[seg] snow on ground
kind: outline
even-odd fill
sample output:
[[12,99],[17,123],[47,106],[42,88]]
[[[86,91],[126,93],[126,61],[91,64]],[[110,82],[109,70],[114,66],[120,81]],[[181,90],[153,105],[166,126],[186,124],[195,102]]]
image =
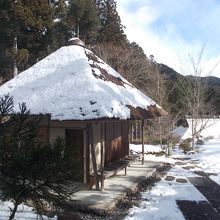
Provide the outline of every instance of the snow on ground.
[[[151,153],[149,152],[153,153],[156,153],[161,152],[161,147],[158,145],[145,145],[144,148],[145,153]],[[130,144],[130,149],[136,152],[140,152],[138,153],[142,152],[142,146],[141,144],[135,145],[137,144]]]
[[[129,214],[124,220],[139,220],[143,219],[159,220],[163,220],[167,219],[172,220],[185,220],[175,201],[178,200],[194,200],[198,201],[203,200],[203,201],[207,199],[191,184],[189,183],[178,183],[173,180],[169,182],[163,179],[154,185],[152,189],[142,193],[142,201],[139,207],[134,207],[130,209]],[[171,176],[175,177],[175,179],[179,178],[183,178],[191,176],[198,176],[187,170],[183,170],[182,168],[178,167],[173,167],[167,174],[167,176]]]
[[151,161],[158,162],[167,163],[174,164],[175,162],[175,160],[171,158],[169,158],[165,156],[159,156],[149,155],[145,155],[144,157],[146,161]]
[[[203,124],[206,123],[205,129],[201,132],[201,136],[204,138],[211,137],[216,138],[220,138],[220,130],[218,129],[220,126],[220,119],[218,118],[208,118],[210,119],[205,119],[200,121],[199,124]],[[171,133],[172,135],[184,140],[184,139],[191,138],[192,136],[192,119],[187,119],[187,120],[189,127],[184,127],[180,126],[174,129]],[[200,127],[200,125],[197,126]]]
[[[204,119],[206,124],[206,128],[201,132],[201,135],[204,137],[208,137],[210,136],[216,138],[220,138],[220,130],[218,129],[220,126],[220,119],[218,118],[212,118],[208,119]],[[187,119],[187,121],[189,125],[188,135],[192,134],[191,133],[191,126],[192,124],[191,119]],[[204,122],[204,121],[202,122],[202,121],[201,119],[201,123],[205,123]]]
[[220,155],[220,139],[211,139],[203,145],[199,145],[195,148],[197,148],[197,152],[193,154],[184,155],[181,151],[180,149],[175,149],[177,150],[173,152],[173,157],[178,158],[182,158],[186,157],[191,158],[191,161],[196,161],[197,165],[198,168],[194,169],[195,170],[203,170],[204,172],[214,174],[209,177],[211,178],[219,184],[220,184],[220,159],[219,161]]
[[199,161],[199,164],[205,172],[216,173],[220,173],[220,159],[219,161],[220,153],[220,139],[214,139],[210,140],[206,143],[204,145],[200,145],[198,148],[198,153],[191,155],[191,158]]
[[[160,181],[155,184],[151,189],[146,191],[142,193],[142,200],[139,206],[135,206],[130,209],[128,215],[124,220],[139,220],[143,219],[160,220],[177,220],[184,220],[184,218],[176,203],[176,200],[188,200],[197,201],[206,200],[206,198],[191,184],[189,182],[185,183],[179,183],[175,181],[178,177],[179,178],[187,180],[187,177],[193,177],[198,176],[192,171],[199,170],[203,170],[204,172],[217,174],[209,176],[220,185],[220,139],[213,139],[202,145],[197,147],[198,151],[197,153],[188,155],[184,155],[180,149],[176,149],[172,158],[159,157],[154,155],[148,156],[145,157],[145,160],[155,160],[163,162],[173,161],[173,165],[179,158],[189,158],[189,160],[184,160],[185,166],[192,165],[192,162],[196,162],[196,168],[188,170],[183,169],[183,165],[175,165],[172,169],[168,171],[166,176],[171,176],[176,178],[172,181],[168,181],[164,178]],[[150,146],[145,145],[145,152],[158,152],[158,146]],[[131,149],[135,150],[140,149],[140,145],[131,145]],[[153,148],[150,151],[149,148]]]
[[[38,215],[34,212],[33,208],[23,205],[19,205],[18,210],[15,216],[15,219],[18,220],[32,220],[41,219],[39,215]],[[5,220],[9,218],[10,212],[10,208],[13,208],[13,204],[10,202],[2,202],[4,203],[0,203],[0,220]],[[57,220],[57,218],[55,216],[54,218],[50,218],[43,216],[43,219],[48,220]]]
[[211,139],[213,140],[209,140],[205,145],[201,145],[199,148],[199,153],[194,154],[190,157],[194,160],[198,160],[198,166],[201,167],[202,170],[208,173],[214,173],[217,175],[215,176],[213,175],[209,177],[211,178],[219,184],[220,184],[220,143],[220,139]]
[[[143,156],[145,157],[145,160],[150,161],[160,162],[173,164],[174,162],[175,164],[175,160],[164,155],[165,156],[156,156],[152,154],[157,153],[164,151],[163,152],[165,151],[161,149],[160,145],[144,145],[144,151],[147,155]],[[130,150],[131,150],[135,153],[142,153],[142,145],[140,144],[136,145],[134,144],[130,144]]]
[[[184,218],[175,201],[178,200],[195,200],[199,201],[202,200],[206,200],[204,196],[190,183],[178,183],[174,181],[169,182],[163,179],[154,185],[152,189],[142,193],[142,201],[139,207],[134,207],[129,211],[129,215],[124,219],[129,220],[143,220],[141,219],[162,220],[168,219],[171,220],[176,220],[176,219],[180,220],[184,219]],[[166,175],[173,176],[176,178],[182,177],[184,176],[180,168],[172,168]],[[189,176],[197,176],[195,175],[190,175],[185,171]]]
[[216,176],[210,176],[211,179],[220,185],[220,175],[219,174]]
[[[139,220],[143,219],[160,220],[183,220],[184,218],[175,201],[178,200],[191,200],[196,201],[207,200],[191,183],[181,183],[175,181],[179,178],[187,180],[187,177],[191,177],[198,176],[192,171],[198,170],[202,170],[208,173],[217,174],[209,176],[220,185],[220,139],[213,139],[202,145],[198,146],[196,154],[184,155],[180,149],[176,148],[173,153],[173,157],[159,156],[152,154],[145,155],[145,161],[158,161],[172,164],[173,165],[172,169],[168,171],[167,176],[171,176],[175,178],[173,181],[168,181],[164,178],[158,182],[149,190],[142,193],[142,201],[139,206],[135,206],[130,209],[128,215],[124,220]],[[27,219],[34,220],[37,216],[31,207],[24,206],[20,206],[17,214],[16,215],[16,219],[23,220]],[[9,207],[12,205],[9,201],[4,203],[0,204],[0,220],[7,219],[9,215]],[[174,165],[179,158],[183,159],[184,157],[190,160],[183,161],[186,165],[184,166],[192,165],[192,162],[196,162],[196,168],[188,170],[184,169],[181,165]],[[157,153],[161,151],[161,146],[145,145],[145,153]],[[135,152],[142,152],[142,145],[131,145],[130,148]]]
[[178,127],[173,130],[172,130],[170,134],[172,135],[170,136],[175,136],[175,137],[180,139],[185,135],[187,134],[185,133],[188,133],[189,128],[187,127],[180,126]]

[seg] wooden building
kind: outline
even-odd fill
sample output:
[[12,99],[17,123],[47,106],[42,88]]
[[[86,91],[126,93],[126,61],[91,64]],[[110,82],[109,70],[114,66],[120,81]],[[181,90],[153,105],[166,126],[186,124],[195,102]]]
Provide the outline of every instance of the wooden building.
[[157,104],[138,90],[104,62],[84,47],[82,42],[78,39],[74,38],[69,41],[69,45],[63,47],[56,51],[16,77],[0,87],[0,95],[10,94],[14,99],[15,106],[24,101],[33,114],[40,114],[47,115],[41,123],[41,127],[40,131],[43,141],[46,143],[52,142],[58,136],[64,137],[73,160],[76,160],[78,164],[78,173],[75,181],[91,185],[95,174],[97,186],[97,173],[109,164],[122,158],[129,155],[129,120],[135,119],[141,120],[160,116],[166,113]]

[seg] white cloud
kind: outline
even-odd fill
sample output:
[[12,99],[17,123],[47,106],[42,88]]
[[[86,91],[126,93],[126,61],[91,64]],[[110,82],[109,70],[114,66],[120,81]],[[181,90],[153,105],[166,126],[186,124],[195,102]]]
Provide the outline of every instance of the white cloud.
[[[169,0],[169,4],[167,4],[167,0],[161,0],[159,4],[155,3],[150,0],[140,1],[142,0],[120,0],[118,3],[118,9],[122,22],[126,27],[125,33],[127,34],[129,40],[137,42],[144,50],[147,56],[153,54],[157,62],[166,64],[178,71],[181,71],[181,66],[187,54],[192,54],[201,50],[205,42],[200,41],[201,35],[198,38],[186,39],[195,35],[195,31],[192,27],[191,33],[180,33],[180,27],[189,28],[191,20],[180,16],[187,15],[187,12],[182,12],[184,7],[186,11],[189,7],[189,16],[193,15],[193,19],[197,18],[201,15],[199,14],[192,13],[192,6],[194,9],[197,5],[191,0],[187,0],[180,4],[179,1]],[[220,59],[220,54],[210,56],[205,62],[205,66],[208,66],[210,70]],[[200,25],[198,20],[198,27],[202,29],[209,24],[205,15],[203,19],[205,22]],[[213,75],[220,73],[220,64],[215,69]],[[160,23],[156,24],[161,17],[168,20],[162,24]],[[213,15],[211,21],[213,21],[216,16]],[[212,53],[211,48],[208,52]],[[156,26],[161,24],[160,28]],[[201,11],[205,11],[203,7]],[[214,0],[211,1],[214,5]],[[179,14],[180,18],[177,18]],[[197,21],[191,21],[196,23]],[[184,23],[186,19],[186,24]]]

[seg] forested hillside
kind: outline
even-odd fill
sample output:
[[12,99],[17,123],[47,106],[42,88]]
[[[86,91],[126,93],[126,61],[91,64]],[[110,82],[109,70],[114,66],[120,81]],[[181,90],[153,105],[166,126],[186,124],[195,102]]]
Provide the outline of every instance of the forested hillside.
[[[173,113],[180,112],[184,114],[188,112],[183,97],[180,81],[186,78],[163,64],[159,64],[155,61],[153,56],[147,57],[141,47],[136,42],[129,42],[125,34],[123,25],[117,10],[117,4],[116,0],[36,0],[29,1],[23,0],[12,1],[8,0],[0,0],[0,71],[1,83],[3,83],[31,66],[46,56],[62,46],[73,36],[77,36],[85,42],[87,48],[93,51],[128,80],[154,100],[166,110]],[[207,97],[205,103],[212,101],[217,110],[220,106],[220,79],[212,77],[207,78],[208,89],[206,93]],[[189,81],[204,81],[202,79],[191,77]]]
[[212,114],[216,115],[220,115],[220,78],[212,76],[203,77],[195,76],[190,75],[184,76],[180,74],[173,69],[163,64],[158,64],[162,75],[168,82],[169,87],[173,88],[172,92],[170,92],[169,97],[169,102],[172,107],[173,105],[172,111],[178,111],[181,109],[187,113],[187,109],[185,109],[185,106],[183,102],[180,101],[184,99],[182,96],[181,89],[181,81],[186,81],[186,80],[190,82],[201,81],[205,83],[205,88],[203,88],[206,94],[205,97],[205,103],[206,103],[211,106],[212,110]]
[[113,0],[71,0],[67,1],[63,0],[35,0],[31,1],[19,0],[16,1],[2,0],[0,2],[0,28],[1,32],[0,39],[0,75],[6,79],[12,78],[14,73],[14,65],[16,65],[18,69],[18,73],[26,69],[38,61],[62,46],[66,44],[67,40],[74,36],[79,36],[86,44],[87,48],[93,48],[97,45],[104,48],[104,44],[109,44],[120,45],[124,47],[129,47],[129,43],[124,33],[123,26],[121,23],[120,18],[116,10],[116,2]]

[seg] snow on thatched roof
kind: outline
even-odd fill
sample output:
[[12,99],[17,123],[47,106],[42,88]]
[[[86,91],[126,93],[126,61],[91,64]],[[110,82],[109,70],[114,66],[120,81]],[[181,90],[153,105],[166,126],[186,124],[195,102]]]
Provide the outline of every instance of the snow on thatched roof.
[[104,118],[116,118],[121,119],[154,117],[163,114],[163,110],[153,101],[133,86],[118,73],[96,56],[90,51],[81,46],[75,45],[71,45],[62,47],[39,62],[27,70],[21,73],[17,76],[0,87],[0,96],[7,94],[11,95],[14,99],[15,107],[18,108],[18,103],[25,102],[33,114],[51,114],[52,120],[86,120]]

